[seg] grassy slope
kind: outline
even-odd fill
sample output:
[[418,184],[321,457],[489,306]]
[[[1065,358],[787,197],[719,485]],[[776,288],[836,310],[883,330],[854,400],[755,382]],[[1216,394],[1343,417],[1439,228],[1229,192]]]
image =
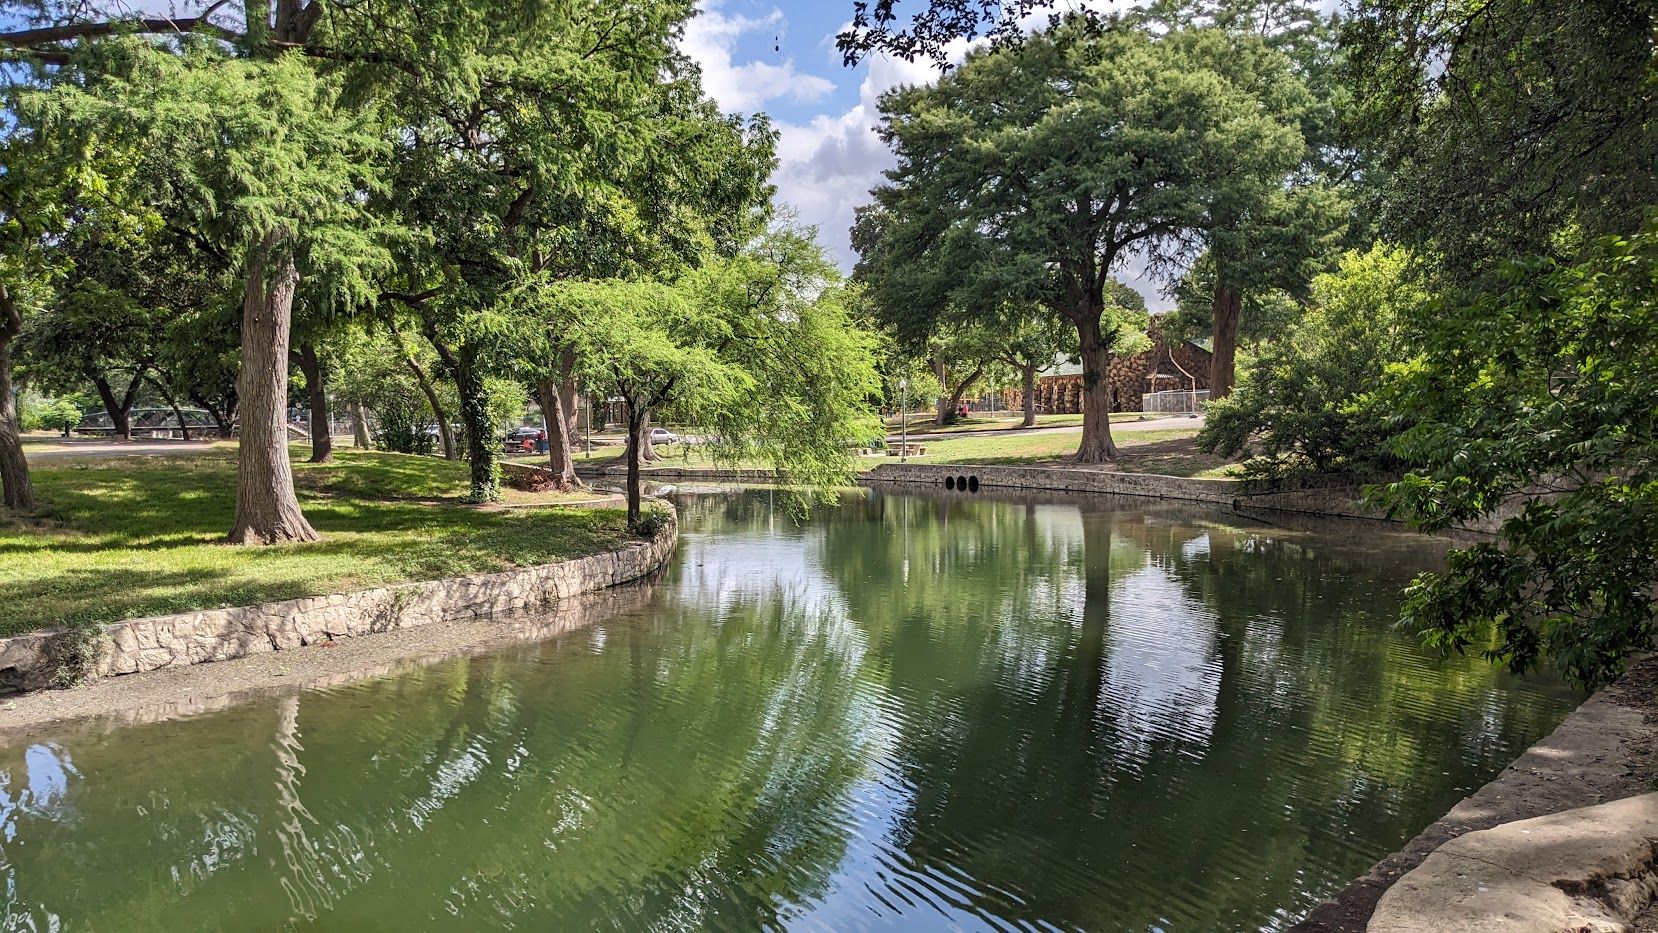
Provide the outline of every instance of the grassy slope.
[[[914,440],[926,447],[927,455],[911,459],[915,463],[934,464],[970,463],[984,465],[1034,464],[1060,461],[1074,454],[1082,437],[1077,432],[1046,432],[1005,434],[984,432],[983,435],[931,442],[923,436]],[[1195,446],[1196,429],[1173,422],[1174,428],[1120,433],[1115,437],[1122,452],[1118,468],[1123,471],[1183,476],[1228,476],[1235,467],[1230,461],[1202,453]],[[663,447],[664,461],[648,466],[644,470],[732,465],[714,463],[695,447]],[[589,462],[611,466],[619,462],[621,448],[595,448],[592,462],[577,454],[577,466]],[[896,457],[880,455],[860,458],[856,469],[867,472],[887,462],[898,462]],[[766,463],[742,463],[735,466],[766,469]],[[541,462],[544,457],[512,458],[520,462]]]
[[[1080,434],[1066,432],[974,437],[924,443],[927,454],[911,461],[926,464],[968,463],[985,465],[1006,464],[1032,464],[1061,460],[1074,454],[1080,442]],[[1194,439],[1196,431],[1189,427],[1118,434],[1116,440],[1121,451],[1118,468],[1125,472],[1155,473],[1178,476],[1223,475],[1230,464],[1225,459],[1204,454],[1196,449]],[[895,457],[865,458],[863,468],[870,469]]]
[[458,504],[467,484],[464,463],[345,450],[333,466],[296,463],[296,482],[306,514],[325,539],[321,543],[260,548],[232,548],[217,543],[230,526],[234,509],[234,462],[225,451],[193,456],[42,463],[33,472],[37,492],[47,506],[39,524],[0,523],[0,636],[64,624],[91,624],[131,617],[329,593],[382,584],[537,564],[612,548],[626,539],[624,516],[619,510],[540,509],[480,510]]

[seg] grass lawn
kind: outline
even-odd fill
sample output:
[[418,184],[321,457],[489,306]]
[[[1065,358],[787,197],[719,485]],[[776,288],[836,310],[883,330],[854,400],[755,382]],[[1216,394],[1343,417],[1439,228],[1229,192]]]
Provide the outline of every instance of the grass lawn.
[[[1074,432],[1051,432],[1004,434],[986,432],[981,436],[928,441],[924,435],[911,441],[925,445],[928,453],[911,461],[924,464],[970,463],[984,465],[1060,464],[1076,452],[1082,436]],[[1173,420],[1170,428],[1118,433],[1115,438],[1122,453],[1116,468],[1124,472],[1151,473],[1185,477],[1224,477],[1233,474],[1238,466],[1229,460],[1200,452],[1194,443],[1197,429]],[[643,466],[644,473],[688,467],[705,467],[769,469],[768,463],[716,464],[697,447],[674,446],[657,448],[665,455],[663,461]],[[579,452],[575,457],[578,467],[586,462],[610,466],[620,465],[622,448],[595,448],[593,461],[586,461]],[[899,459],[883,454],[859,458],[856,469],[863,473]],[[543,463],[546,455],[507,458],[516,462]]]
[[559,495],[513,494],[514,503],[551,502],[548,508],[491,510],[464,506],[458,500],[467,488],[466,464],[434,459],[343,449],[331,465],[295,464],[296,485],[305,513],[325,539],[318,543],[240,549],[218,543],[231,526],[235,492],[233,451],[226,450],[186,456],[41,462],[32,472],[42,512],[34,522],[0,521],[0,636],[62,625],[89,625],[127,618],[329,593],[380,585],[539,564],[613,548],[628,539],[622,510],[558,508]]
[[[1016,414],[1006,416],[1000,415],[974,414],[954,424],[939,427],[934,425],[932,415],[924,413],[912,413],[909,422],[909,434],[923,436],[932,433],[952,433],[1020,429],[1023,416]],[[1037,427],[1077,427],[1083,424],[1083,414],[1037,415]],[[1135,412],[1119,412],[1110,415],[1113,423],[1164,418],[1170,416]],[[903,423],[900,417],[892,416],[884,420],[889,433],[900,433]]]
[[[1074,455],[1082,437],[1074,432],[962,438],[925,443],[926,456],[911,458],[911,462],[925,464],[970,463],[984,465],[1019,465],[1059,461]],[[1154,473],[1184,477],[1226,475],[1231,465],[1226,459],[1202,453],[1195,445],[1196,430],[1191,427],[1117,434],[1115,439],[1121,451],[1118,469],[1124,472]],[[896,457],[865,457],[859,469],[873,469],[882,463],[898,461]]]

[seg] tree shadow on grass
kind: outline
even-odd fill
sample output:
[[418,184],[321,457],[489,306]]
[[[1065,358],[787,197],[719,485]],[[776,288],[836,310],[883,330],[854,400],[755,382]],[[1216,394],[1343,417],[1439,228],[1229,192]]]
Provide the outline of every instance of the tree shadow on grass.
[[0,636],[60,627],[83,627],[139,617],[170,614],[209,606],[232,605],[240,587],[225,585],[229,574],[224,568],[199,568],[183,571],[165,571],[109,568],[82,568],[53,573],[50,577],[9,585],[7,605],[0,612]]

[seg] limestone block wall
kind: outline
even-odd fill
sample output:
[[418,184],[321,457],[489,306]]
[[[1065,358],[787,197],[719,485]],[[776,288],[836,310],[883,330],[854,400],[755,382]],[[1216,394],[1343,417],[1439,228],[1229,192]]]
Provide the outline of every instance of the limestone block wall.
[[[610,552],[540,566],[253,605],[129,620],[108,625],[97,636],[90,673],[96,677],[107,677],[296,648],[335,638],[360,636],[449,621],[484,619],[541,608],[569,597],[639,579],[662,567],[677,544],[677,523],[671,521],[652,537]],[[55,646],[64,643],[65,633],[44,631],[0,640],[0,693],[47,687],[56,668]]]
[[969,491],[980,488],[1009,488],[1072,491],[1206,502],[1229,506],[1343,515],[1352,517],[1381,518],[1378,514],[1364,510],[1353,501],[1358,489],[1352,485],[1330,485],[1321,483],[1308,488],[1258,490],[1236,480],[1186,478],[1161,475],[1043,467],[977,466],[962,464],[883,464],[864,476],[866,482],[957,486],[965,481]]

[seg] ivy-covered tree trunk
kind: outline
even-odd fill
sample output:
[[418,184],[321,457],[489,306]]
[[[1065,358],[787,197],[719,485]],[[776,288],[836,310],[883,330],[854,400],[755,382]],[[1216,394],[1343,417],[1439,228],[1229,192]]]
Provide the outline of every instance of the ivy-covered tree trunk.
[[1023,382],[1023,418],[1021,422],[1022,427],[1033,427],[1036,423],[1036,402],[1038,382],[1037,374],[1038,366],[1034,362],[1021,365]]
[[575,473],[570,443],[569,422],[563,399],[562,386],[554,378],[540,381],[536,388],[537,399],[542,408],[547,431],[548,449],[548,467],[554,476],[555,487],[561,490],[568,490],[581,485]]
[[1230,285],[1217,284],[1212,301],[1213,319],[1213,342],[1210,372],[1210,399],[1223,398],[1230,394],[1235,380],[1235,361],[1237,338],[1241,318],[1242,294]]
[[1092,303],[1074,318],[1079,338],[1079,350],[1083,371],[1082,389],[1083,437],[1074,461],[1080,464],[1094,464],[1115,462],[1118,452],[1110,431],[1111,391],[1108,377],[1112,342],[1101,331],[1102,306]]
[[312,450],[309,462],[316,463],[332,462],[333,444],[330,415],[326,391],[327,371],[311,342],[300,343],[295,358],[306,380],[310,417],[310,427]]
[[243,308],[241,372],[237,389],[242,416],[238,460],[236,513],[228,541],[234,544],[262,545],[283,542],[315,541],[321,538],[302,514],[294,489],[292,470],[288,455],[286,416],[291,311],[299,276],[293,257],[284,249],[283,234],[275,231],[250,248]]
[[11,351],[12,342],[21,332],[22,324],[21,315],[4,284],[0,282],[0,500],[6,508],[21,511],[32,510],[35,505],[27,461],[21,446],[21,429],[19,413],[13,397]]
[[499,467],[495,443],[495,427],[476,347],[469,344],[454,352],[440,347],[440,353],[450,365],[460,398],[461,416],[465,429],[471,486],[467,501],[480,503],[498,501],[500,497]]

